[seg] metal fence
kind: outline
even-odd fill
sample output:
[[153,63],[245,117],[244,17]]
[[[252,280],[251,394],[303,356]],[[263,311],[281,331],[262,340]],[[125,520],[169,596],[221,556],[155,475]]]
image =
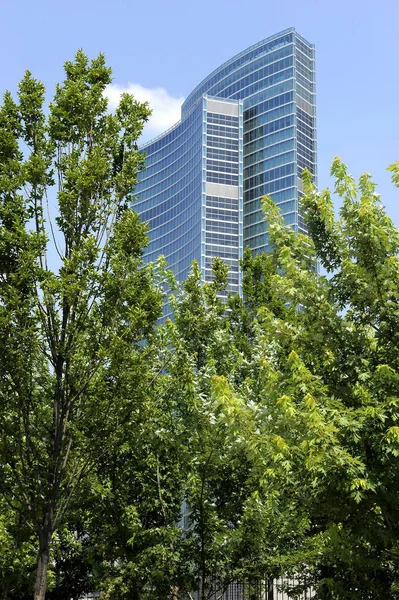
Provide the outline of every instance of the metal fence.
[[[235,582],[230,584],[224,592],[222,589],[216,589],[214,592],[207,596],[207,600],[291,600],[294,596],[296,600],[309,600],[314,597],[314,590],[310,587],[301,592],[298,591],[297,594],[289,596],[285,590],[289,589],[291,590],[298,589],[299,582],[293,579],[281,578],[274,580],[264,580],[256,582],[246,583],[241,583]],[[200,600],[201,596],[200,592],[197,592],[192,595],[193,600]]]
[[[273,580],[262,580],[257,582],[241,583],[236,582],[229,584],[226,590],[215,587],[215,591],[207,596],[207,600],[291,600],[294,596],[296,600],[311,600],[314,596],[314,592],[311,587],[293,596],[289,596],[284,590],[288,587],[291,589],[297,588],[299,582],[294,579],[281,578]],[[100,597],[100,592],[95,592],[82,597],[81,600],[93,600]],[[195,592],[190,595],[195,600],[201,600],[201,592]]]

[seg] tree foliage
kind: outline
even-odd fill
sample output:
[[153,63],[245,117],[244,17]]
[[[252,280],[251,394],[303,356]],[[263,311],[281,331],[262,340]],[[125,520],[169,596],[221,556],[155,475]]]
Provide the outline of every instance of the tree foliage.
[[[0,114],[0,335],[2,342],[0,366],[1,396],[0,428],[1,490],[13,510],[24,517],[36,540],[38,556],[35,598],[44,598],[51,549],[55,533],[65,521],[69,508],[78,494],[82,481],[106,450],[116,442],[120,428],[128,423],[144,391],[146,361],[151,352],[151,343],[143,344],[161,311],[161,296],[154,285],[150,269],[142,265],[142,250],[146,243],[146,229],[129,207],[137,177],[144,160],[137,150],[136,142],[150,109],[124,94],[114,114],[108,114],[104,90],[111,80],[111,73],[102,55],[90,62],[81,50],[73,61],[65,64],[66,80],[56,88],[54,99],[46,111],[44,104],[45,87],[27,71],[19,86],[17,102],[6,92]],[[53,222],[48,217],[49,207],[55,200],[58,206]],[[51,268],[57,252],[58,268]]]
[[[90,62],[80,50],[73,61],[65,63],[65,81],[57,86],[53,102],[46,109],[44,85],[27,72],[19,85],[16,101],[7,91],[0,109],[0,509],[0,587],[4,599],[26,598],[64,600],[98,589],[106,600],[141,600],[220,596],[233,581],[251,582],[292,574],[296,581],[286,589],[293,598],[311,584],[319,599],[399,598],[398,462],[399,458],[399,233],[385,212],[370,176],[364,173],[356,183],[340,160],[334,160],[332,174],[342,205],[337,218],[330,190],[316,192],[310,173],[305,172],[302,208],[309,235],[298,234],[284,225],[278,209],[268,197],[262,202],[273,252],[254,256],[247,248],[242,263],[244,296],[226,297],[227,268],[219,258],[214,260],[212,281],[202,282],[200,268],[195,262],[186,281],[179,285],[168,274],[169,304],[175,320],[156,324],[163,307],[164,264],[146,265],[141,259],[147,231],[131,208],[138,171],[145,165],[136,143],[150,109],[125,94],[114,114],[109,114],[103,92],[112,77],[102,55]],[[393,183],[399,187],[399,165],[391,165]],[[326,275],[316,272],[320,263]]]
[[[267,409],[261,424],[263,452],[268,456],[274,442],[280,449],[278,460],[283,469],[275,472],[277,493],[286,508],[292,500],[295,513],[303,515],[303,529],[295,523],[285,553],[274,553],[281,572],[303,573],[314,582],[319,598],[395,598],[397,594],[398,550],[397,478],[398,374],[398,232],[386,214],[369,175],[362,175],[357,183],[348,174],[345,166],[337,158],[332,165],[336,193],[343,199],[339,219],[335,218],[330,190],[316,192],[309,173],[304,174],[305,194],[302,201],[310,236],[297,235],[284,225],[272,201],[264,200],[270,238],[274,245],[273,258],[247,258],[252,322],[253,349],[258,348],[261,370],[249,389],[250,397],[258,391],[259,403]],[[329,275],[318,277],[313,266],[317,258]],[[269,297],[267,303],[262,302],[266,286]],[[274,272],[269,269],[273,259],[276,266]],[[393,173],[397,176],[397,166],[392,166]]]

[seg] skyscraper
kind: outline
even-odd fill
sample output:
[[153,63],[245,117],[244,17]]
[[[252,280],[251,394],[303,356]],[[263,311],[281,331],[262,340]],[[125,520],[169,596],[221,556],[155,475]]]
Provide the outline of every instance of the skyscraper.
[[301,191],[300,173],[306,166],[316,179],[316,132],[314,47],[291,27],[250,47],[229,60],[215,70],[194,89],[182,106],[181,119],[176,125],[141,148],[147,155],[147,166],[137,187],[138,199],[134,207],[145,221],[150,223],[150,243],[145,259],[152,260],[164,253],[169,266],[180,281],[186,278],[193,258],[199,262],[205,280],[211,279],[212,258],[220,255],[230,267],[228,291],[240,292],[239,260],[246,245],[250,246],[255,254],[268,249],[267,225],[263,219],[260,202],[262,196],[268,193],[280,208],[286,222],[298,232],[306,230],[297,204]]

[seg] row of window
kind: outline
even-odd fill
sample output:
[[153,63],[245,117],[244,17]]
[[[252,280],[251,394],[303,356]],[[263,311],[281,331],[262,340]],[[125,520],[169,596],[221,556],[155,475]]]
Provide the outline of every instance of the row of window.
[[284,93],[294,89],[294,78],[276,84],[266,88],[267,89],[263,88],[256,93],[256,92],[250,97],[245,98],[244,106],[245,110],[249,110],[250,108],[255,106],[267,100],[280,95]]
[[208,159],[213,159],[229,161],[238,163],[239,156],[238,151],[233,151],[224,149],[216,148],[211,148],[207,147],[206,155]]
[[252,129],[251,120],[259,115],[264,112],[267,112],[272,109],[282,105],[293,101],[293,92],[287,92],[285,93],[274,97],[268,100],[258,104],[254,106],[249,109],[244,111],[244,129]]
[[219,114],[217,113],[207,112],[207,123],[211,123],[215,124],[231,126],[238,127],[239,125],[239,118],[235,116]]
[[192,267],[192,261],[197,259],[200,246],[200,236],[195,236],[191,241],[174,252],[169,254],[164,254],[167,261],[168,268],[172,268],[178,279],[181,274],[187,273],[184,277],[179,280],[186,279],[188,273]]
[[262,139],[269,134],[279,130],[287,128],[294,125],[295,119],[295,115],[291,114],[265,125],[264,125],[257,129],[253,130],[244,136],[244,150],[247,155],[249,149],[245,145],[256,139],[261,137]]
[[308,102],[313,105],[315,104],[315,98],[314,94],[311,93],[301,85],[300,85],[298,81],[297,82],[297,94],[301,96],[303,98]]
[[154,188],[139,190],[139,196],[138,200],[135,204],[135,209],[139,214],[154,207],[164,200],[171,198],[177,203],[190,195],[195,189],[198,194],[198,189],[202,184],[202,172],[197,169],[188,174],[176,185],[172,189],[161,186],[159,190],[154,190]]
[[225,209],[206,208],[206,215],[205,215],[207,219],[213,219],[219,221],[226,221],[238,223],[238,211],[227,210]]
[[206,143],[207,143],[207,147],[224,148],[222,149],[237,150],[238,152],[239,147],[239,143],[238,139],[228,139],[220,138],[208,135]]
[[221,222],[206,220],[206,232],[226,233],[238,235],[238,223]]
[[305,100],[297,94],[296,97],[296,101],[297,105],[300,109],[305,111],[307,115],[315,116],[315,106],[311,104]]
[[286,188],[290,188],[294,186],[296,182],[296,178],[293,176],[289,176],[284,178],[278,179],[269,183],[264,184],[258,187],[252,188],[251,190],[244,192],[244,204],[256,198],[259,198],[267,194],[272,194],[273,192],[281,190]]
[[[157,228],[150,227],[149,234],[150,240],[153,248],[165,246],[175,238],[181,237],[185,232],[191,230],[196,227],[199,220],[201,220],[201,210],[198,202],[194,202],[190,205],[189,210],[182,212],[175,220],[165,221]],[[164,240],[161,244],[160,240]]]
[[[244,217],[244,227],[248,226],[263,220],[263,214],[260,208],[260,201],[259,203],[259,210],[248,215]],[[284,214],[287,213],[292,212],[296,210],[296,200],[289,200],[279,204],[280,211]]]
[[225,96],[223,91],[223,97],[227,97],[238,100],[243,99],[265,88],[268,88],[273,85],[280,82],[294,77],[294,70],[291,66],[290,68],[283,70],[263,79],[260,79],[253,84],[244,87],[240,87],[241,81],[234,85],[228,93],[230,95]]
[[206,176],[206,181],[209,182],[222,184],[229,185],[238,186],[238,176],[233,174],[218,173],[210,171],[207,171]]
[[[244,228],[244,237],[247,238],[253,237],[266,232],[267,226],[266,221],[261,221],[253,225]],[[293,212],[282,216],[284,225],[292,225],[297,223],[297,212]]]
[[[272,193],[269,192],[273,201],[277,204],[283,203],[283,202],[288,200],[295,199],[296,189],[294,188],[289,188],[283,190]],[[245,202],[244,207],[245,215],[249,215],[251,213],[255,213],[261,211],[260,199],[261,195],[254,200]]]
[[159,209],[156,215],[151,218],[147,217],[151,211],[145,211],[140,214],[142,221],[149,221],[150,225],[150,236],[157,237],[163,233],[162,228],[164,228],[164,232],[170,231],[172,227],[177,227],[181,225],[199,211],[200,203],[200,195],[191,194],[190,196],[184,198],[180,203],[176,203],[170,199],[166,199],[155,208]]
[[303,134],[312,139],[314,138],[314,129],[302,121],[303,120],[298,119],[297,122],[297,131],[301,132]]
[[[276,67],[273,68],[272,65],[294,54],[294,46],[290,45],[285,47],[278,51],[268,55],[264,55],[255,61],[248,63],[241,68],[236,70],[229,76],[219,80],[220,81],[210,88],[208,93],[213,96],[217,96],[222,95],[223,91],[230,87],[233,84],[261,70],[267,74],[270,74],[276,72]],[[255,75],[255,79],[253,81],[260,78]]]
[[308,46],[303,42],[296,36],[296,45],[299,50],[306,56],[310,59],[313,59],[314,55],[314,49]]
[[[229,286],[233,286],[234,285],[238,286],[239,281],[238,277],[233,277],[229,272],[228,274],[228,282]],[[215,277],[212,271],[211,270],[205,272],[205,281],[209,282],[213,281]]]
[[140,147],[140,151],[147,153],[149,166],[153,162],[151,161],[157,162],[164,157],[172,153],[173,153],[175,147],[181,146],[195,131],[202,130],[203,116],[202,107],[199,107],[184,120],[180,122],[173,130],[166,134],[156,141]]
[[297,84],[299,84],[305,89],[312,93],[314,93],[315,89],[315,86],[313,82],[311,82],[300,73],[298,71],[296,76],[297,82]]
[[[238,174],[238,161],[232,162],[220,161],[212,159],[207,159],[206,164],[206,181],[209,182],[227,185],[238,185],[239,181]],[[238,137],[238,129],[233,129],[226,126],[214,125],[208,125],[207,127],[208,133],[218,133],[224,136],[220,138],[208,135],[207,140],[209,145],[209,140],[212,148],[227,150],[229,149],[227,143],[233,141],[225,138],[231,136],[230,132],[234,132],[234,136]],[[238,145],[238,138],[236,142]]]
[[298,142],[297,145],[297,157],[301,156],[313,163],[315,162],[315,153],[312,151],[308,149],[308,147]]
[[238,164],[233,162],[217,161],[211,160],[207,160],[206,167],[208,171],[212,171],[226,173],[238,174]]
[[[294,66],[294,56],[290,55],[267,66],[251,72],[247,75],[243,76],[239,79],[235,77],[232,84],[221,88],[218,92],[211,91],[212,94],[221,96],[227,98],[238,91],[260,81],[268,79],[272,82],[272,77],[277,73]],[[226,82],[222,82],[224,86]]]
[[[295,115],[294,117],[295,105],[293,104],[287,104],[262,115],[259,119],[260,123],[264,123],[258,127],[244,134],[243,139],[244,145],[258,138],[283,128],[294,124]],[[282,120],[282,116],[291,115],[285,119],[287,120]]]
[[[231,259],[227,259],[225,258],[224,262],[229,268],[229,272],[234,273],[239,273],[239,267],[238,260]],[[214,257],[206,255],[205,258],[205,268],[207,269],[211,269]],[[206,246],[207,249],[210,246]]]
[[230,293],[234,295],[238,294],[238,286],[229,285],[226,290],[224,290],[218,293],[218,298],[220,298],[225,304],[227,301],[227,299]]
[[244,169],[244,179],[251,177],[260,173],[284,164],[294,161],[295,157],[294,150],[274,157],[251,166],[251,167]]
[[265,172],[259,174],[246,180],[244,183],[244,190],[246,191],[251,188],[256,187],[262,184],[294,173],[294,163],[291,162],[287,164]]
[[212,196],[206,195],[206,206],[210,208],[213,207],[213,208],[233,210],[238,210],[239,206],[239,202],[238,199],[228,198],[222,197]]
[[263,113],[247,122],[244,127],[244,139],[246,134],[262,125],[274,120],[278,118],[286,115],[295,112],[295,105],[292,101],[291,103],[283,104],[280,106]]
[[235,245],[230,248],[220,248],[217,242],[215,243],[210,242],[206,244],[205,250],[206,256],[211,257],[219,257],[227,260],[229,259],[234,260],[232,259],[238,260],[239,256],[239,250],[238,245]]
[[309,137],[303,133],[302,132],[300,127],[297,127],[297,142],[302,145],[306,148],[311,151],[314,151],[314,140],[313,136]]
[[191,205],[194,200],[198,203],[199,194],[201,193],[201,176],[197,176],[197,187],[192,189],[188,193],[182,192],[171,198],[167,195],[160,197],[155,205],[147,201],[142,204],[139,199],[134,205],[134,207],[140,215],[143,221],[150,221],[160,216],[166,220],[167,220],[186,210]]
[[297,223],[297,214],[298,213],[295,212],[284,215],[283,214],[283,219],[284,225],[292,225]]
[[244,238],[252,237],[266,232],[267,226],[264,220],[261,221],[255,224],[244,228]]
[[203,94],[209,92],[214,84],[224,78],[233,71],[237,70],[240,66],[253,61],[259,56],[270,53],[270,56],[273,51],[285,46],[293,41],[293,34],[288,34],[282,37],[263,45],[261,45],[249,52],[244,52],[241,56],[237,57],[213,75],[203,81],[190,95],[183,106],[183,111],[188,112],[191,108]]
[[262,137],[248,144],[245,148],[245,157],[257,151],[268,147],[273,144],[278,143],[287,139],[294,137],[295,131],[294,127],[289,127],[268,136]]
[[207,135],[219,136],[225,138],[229,138],[238,139],[239,135],[239,131],[238,128],[234,128],[225,126],[210,124],[212,125],[207,125]]
[[[199,227],[197,231],[193,226],[193,229],[187,232],[182,236],[167,245],[161,246],[157,246],[151,242],[146,257],[148,261],[153,261],[157,259],[160,253],[164,254],[167,260],[172,259],[174,265],[179,264],[178,270],[180,271],[189,265],[193,259],[197,256],[201,243],[201,233]],[[172,266],[171,260],[169,265]]]
[[215,244],[223,246],[230,246],[234,247],[238,246],[238,234],[235,235],[231,234],[207,233],[206,234],[205,239],[207,244]]
[[314,71],[314,59],[311,59],[306,56],[305,55],[297,45],[296,50],[296,55],[297,61],[299,61],[309,69],[310,71]]
[[301,214],[299,212],[298,215],[298,226],[302,231],[304,233],[308,233],[308,229],[306,224]]
[[137,188],[137,191],[140,197],[140,201],[148,199],[161,193],[167,193],[169,197],[171,197],[178,193],[182,188],[186,187],[193,178],[198,172],[200,168],[202,157],[202,152],[199,152],[197,156],[194,156],[188,164],[184,168],[177,171],[173,168],[170,169],[171,173],[164,179],[160,181],[158,177],[154,176],[140,183]]
[[292,138],[269,146],[261,150],[256,152],[249,155],[244,158],[244,167],[246,168],[256,163],[273,156],[284,153],[295,148],[295,140],[296,139]]
[[264,233],[249,239],[245,238],[245,245],[247,245],[251,248],[253,256],[254,255],[265,252],[270,252],[271,248],[268,244],[268,233]]
[[312,128],[316,127],[315,126],[315,118],[303,110],[299,107],[297,107],[297,117],[307,125]]
[[202,141],[200,135],[196,139],[189,140],[193,145],[186,145],[175,149],[174,156],[168,156],[158,163],[153,164],[150,168],[146,168],[141,174],[141,181],[139,185],[147,188],[156,183],[165,179],[175,172],[183,170],[189,170],[193,158],[197,156],[197,161],[202,154]]
[[310,173],[314,174],[314,164],[308,160],[298,155],[297,159],[298,173],[298,177],[302,177],[303,170],[306,168],[310,171]]
[[315,81],[314,80],[314,71],[308,68],[302,63],[300,58],[298,55],[300,53],[297,53],[296,67],[297,69],[297,74],[299,73],[305,77],[305,78],[311,82]]
[[155,239],[151,239],[149,249],[149,253],[158,255],[160,253],[167,255],[171,255],[178,251],[183,247],[188,245],[191,241],[193,239],[200,234],[200,222],[192,220],[186,224],[186,229],[181,231],[181,235],[177,236],[175,231],[173,230],[167,234]]

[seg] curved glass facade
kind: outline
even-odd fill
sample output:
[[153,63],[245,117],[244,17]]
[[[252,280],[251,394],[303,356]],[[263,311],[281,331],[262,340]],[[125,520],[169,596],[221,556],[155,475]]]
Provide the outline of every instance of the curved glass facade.
[[260,202],[262,196],[269,194],[280,208],[286,222],[297,231],[306,231],[298,207],[298,198],[301,193],[300,173],[306,166],[317,179],[314,46],[306,41],[292,28],[275,35],[245,50],[216,69],[196,87],[182,105],[182,120],[167,132],[141,147],[147,156],[147,168],[142,174],[137,190],[139,199],[134,207],[150,226],[150,245],[146,255],[146,260],[152,260],[162,253],[179,280],[186,278],[192,259],[199,260],[205,280],[211,278],[210,266],[213,256],[221,256],[230,266],[229,291],[239,292],[241,283],[238,265],[245,244],[257,252],[268,250],[267,225],[263,219]]

